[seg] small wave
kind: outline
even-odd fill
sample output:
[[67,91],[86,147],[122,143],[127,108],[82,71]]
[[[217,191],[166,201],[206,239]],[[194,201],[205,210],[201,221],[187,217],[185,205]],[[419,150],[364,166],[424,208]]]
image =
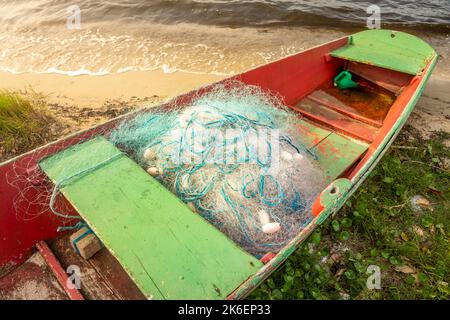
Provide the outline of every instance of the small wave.
[[133,72],[143,72],[160,70],[164,72],[162,73],[169,74],[179,72],[193,74],[199,74],[201,75],[208,74],[220,76],[230,76],[234,73],[226,73],[213,71],[209,72],[194,71],[186,69],[181,69],[173,67],[169,67],[168,65],[163,65],[161,66],[152,68],[138,67],[132,66],[120,68],[115,72],[102,70],[103,71],[95,71],[82,68],[75,70],[64,70],[53,67],[49,68],[45,70],[35,70],[31,68],[25,69],[20,70],[4,66],[0,66],[0,72],[6,72],[14,74],[36,73],[37,74],[58,74],[70,76],[80,76],[84,75],[93,76],[103,76],[107,75],[124,73]]
[[[370,2],[359,0],[352,6],[350,0],[331,2],[327,0],[308,1],[300,0],[271,1],[267,0],[222,1],[210,0],[195,1],[189,0],[171,1],[167,0],[156,0],[149,2],[141,0],[130,0],[122,4],[114,0],[99,4],[91,0],[78,0],[82,13],[80,30],[68,30],[65,23],[66,3],[62,1],[25,1],[22,6],[16,7],[12,3],[0,2],[0,70],[12,73],[53,73],[74,76],[84,75],[99,76],[117,73],[158,70],[165,73],[184,72],[195,74],[211,74],[226,76],[238,73],[354,32],[365,29],[365,6]],[[390,0],[386,0],[382,6],[383,27],[401,26],[421,30],[426,26],[430,29],[438,30],[445,20],[450,20],[448,7],[444,4],[431,10],[433,1],[412,3],[396,11],[399,5]],[[449,53],[447,36],[450,32],[450,24],[446,23],[449,32],[438,34],[434,46],[445,55]],[[313,24],[316,28],[300,27]],[[343,28],[330,28],[336,25]]]
[[101,76],[106,75],[111,73],[107,71],[93,71],[83,68],[81,68],[77,70],[63,70],[56,68],[51,67],[53,68],[48,68],[47,70],[35,72],[37,73],[48,74],[46,73],[62,74],[72,76],[88,75],[93,76]]
[[27,71],[20,70],[16,70],[16,69],[5,66],[0,66],[0,72],[6,72],[14,74],[20,74],[27,73]]

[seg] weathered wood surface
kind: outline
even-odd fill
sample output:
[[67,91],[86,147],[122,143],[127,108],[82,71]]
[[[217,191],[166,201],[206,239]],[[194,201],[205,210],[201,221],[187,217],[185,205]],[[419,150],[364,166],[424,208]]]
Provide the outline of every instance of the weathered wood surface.
[[[223,299],[262,266],[261,262],[239,248],[223,234],[204,220],[201,216],[195,214],[174,195],[125,155],[119,156],[110,162],[104,161],[118,154],[118,150],[104,138],[98,137],[41,161],[40,166],[55,183],[62,181],[78,172],[87,171],[88,173],[67,181],[67,185],[62,187],[61,191],[100,238],[104,244],[119,261],[147,297],[157,299]],[[100,163],[105,163],[91,172],[90,168]]]
[[355,141],[332,132],[328,137],[311,149],[317,154],[319,163],[325,172],[326,179],[328,183],[332,181],[338,177],[348,168],[360,158],[363,153],[367,150],[367,145]]
[[327,183],[332,181],[339,176],[358,159],[360,158],[367,149],[368,145],[362,142],[357,141],[334,132],[330,129],[320,127],[305,120],[300,120],[297,126],[300,135],[306,147],[315,154],[322,169],[324,170]]

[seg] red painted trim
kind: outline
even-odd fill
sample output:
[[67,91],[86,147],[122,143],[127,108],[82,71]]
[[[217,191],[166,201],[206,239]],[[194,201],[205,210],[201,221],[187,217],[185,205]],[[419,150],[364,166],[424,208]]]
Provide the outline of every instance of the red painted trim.
[[319,46],[257,68],[244,73],[235,77],[247,84],[260,86],[263,89],[280,95],[286,104],[295,104],[327,81],[334,77],[342,68],[344,64],[343,60],[332,58],[327,62],[325,58],[330,52],[347,44],[347,37],[346,37]]
[[321,203],[321,195],[319,195],[314,202],[311,208],[311,210],[313,214],[314,217],[318,217],[322,211],[323,211],[324,207]]
[[[33,174],[29,171],[39,170],[38,163],[44,157],[57,152],[71,145],[89,138],[116,124],[120,119],[116,119],[97,127],[89,129],[27,153],[0,165],[0,269],[23,262],[37,241],[52,238],[58,235],[55,228],[64,222],[52,215],[44,203],[42,207],[28,206],[37,202],[41,187],[45,191],[49,180],[44,177],[39,177],[31,182],[36,188],[25,193],[24,189],[28,186],[30,180],[13,186],[8,181],[9,174],[18,175],[26,178]],[[345,37],[257,68],[225,80],[237,79],[249,84],[258,85],[264,90],[269,90],[280,95],[287,104],[294,105],[315,90],[326,81],[330,81],[337,72],[348,65],[347,61],[334,58],[329,56],[330,52],[346,44],[349,38]],[[388,114],[380,131],[366,154],[359,164],[355,164],[348,173],[350,178],[358,176],[368,170],[364,165],[371,164],[377,150],[384,142],[383,138],[399,129],[394,127],[409,101],[415,94],[423,76],[416,78],[403,89],[395,104]],[[315,225],[311,223],[287,245],[266,265],[254,276],[249,279],[227,298],[230,299],[254,285],[256,277],[260,282],[270,275],[271,271],[278,267],[314,229]],[[43,255],[50,266],[55,265],[60,267],[52,268],[64,287],[67,280],[67,276],[45,243],[37,245],[44,251]],[[174,102],[161,106],[163,108],[170,108],[173,104],[181,105],[209,91],[211,85],[178,97]],[[18,210],[30,213],[43,212],[33,220],[22,220],[17,214]],[[17,201],[18,195],[22,195],[24,202]],[[318,203],[316,212],[322,211]],[[371,74],[376,82],[378,78]],[[383,74],[380,80],[385,80]],[[132,115],[128,114],[121,119]]]
[[67,286],[68,276],[56,257],[48,246],[45,241],[39,241],[36,245],[36,247],[54,274],[57,279],[59,283],[62,287],[71,300],[84,300],[84,298],[81,294],[76,288],[72,289]]
[[276,254],[272,252],[269,252],[265,254],[260,260],[262,262],[265,264],[266,264],[276,256]]
[[[51,192],[52,186],[45,175],[31,182],[34,188],[30,188],[30,182],[27,178],[33,176],[32,171],[40,172],[38,165],[39,161],[47,156],[58,152],[78,142],[86,140],[107,129],[113,127],[120,121],[135,114],[131,113],[112,120],[106,123],[75,134],[39,148],[0,164],[0,249],[0,271],[24,262],[37,241],[54,238],[58,235],[56,231],[57,227],[63,225],[70,225],[74,223],[57,217],[50,212],[48,205],[38,199],[43,192]],[[333,58],[326,62],[323,56],[347,43],[347,37],[339,39],[293,55],[221,81],[223,83],[230,80],[239,80],[250,85],[258,85],[263,89],[279,95],[286,101],[292,103],[301,99],[326,81],[330,80],[343,66],[344,61]],[[163,109],[183,105],[208,92],[216,84],[213,84],[187,93],[160,107]],[[24,212],[32,214],[43,212],[32,220],[22,220],[18,212]],[[8,176],[22,178],[13,186],[8,181]],[[75,210],[68,211],[64,209],[66,213],[77,214]],[[66,202],[65,207],[70,206]]]

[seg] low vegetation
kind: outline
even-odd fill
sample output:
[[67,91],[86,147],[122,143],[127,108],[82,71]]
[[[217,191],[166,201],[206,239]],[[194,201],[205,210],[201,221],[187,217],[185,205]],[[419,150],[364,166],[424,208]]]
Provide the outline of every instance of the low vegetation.
[[0,91],[0,161],[5,160],[10,157],[32,149],[50,140],[54,135],[53,131],[55,120],[47,113],[45,101],[36,94],[30,94],[25,97],[19,94],[6,91]]
[[[448,168],[449,144],[450,133],[439,133],[428,140],[422,140],[413,128],[405,128],[392,147],[369,177],[339,212],[325,223],[288,259],[286,263],[256,290],[249,298],[256,299],[450,299],[449,281],[450,261],[449,233],[450,221],[449,189],[450,175]],[[369,289],[366,282],[373,271],[368,266],[379,266],[381,273],[380,289]]]

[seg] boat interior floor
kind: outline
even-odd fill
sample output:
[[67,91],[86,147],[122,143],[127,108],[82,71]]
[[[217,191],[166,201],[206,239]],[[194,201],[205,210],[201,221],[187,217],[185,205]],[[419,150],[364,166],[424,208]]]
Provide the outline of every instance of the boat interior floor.
[[25,262],[2,277],[0,277],[0,300],[67,300],[69,299],[56,277],[40,252],[36,250]]
[[85,299],[94,300],[144,300],[146,299],[136,285],[113,255],[104,247],[92,257],[87,260],[84,259],[76,253],[70,243],[70,233],[68,233],[48,242],[50,248],[59,261],[65,271],[69,266],[74,265],[80,267],[81,286],[80,291]]
[[342,90],[336,87],[330,82],[319,88],[304,98],[294,104],[292,108],[300,113],[313,122],[328,128],[345,136],[349,136],[368,143],[372,142],[379,131],[387,114],[395,100],[395,94],[383,88],[361,78],[357,80],[360,85],[356,88]]
[[[122,300],[126,299],[137,300],[146,300],[145,296],[141,292],[119,263],[106,248],[103,248],[87,261],[76,253],[70,244],[70,232],[48,242],[48,247],[63,269],[68,271],[70,266],[77,266],[80,271],[80,293],[85,299],[94,300]],[[34,252],[27,261],[4,276],[0,278],[0,300],[66,300],[70,298],[58,281],[55,268],[46,258],[44,254],[36,248]]]

